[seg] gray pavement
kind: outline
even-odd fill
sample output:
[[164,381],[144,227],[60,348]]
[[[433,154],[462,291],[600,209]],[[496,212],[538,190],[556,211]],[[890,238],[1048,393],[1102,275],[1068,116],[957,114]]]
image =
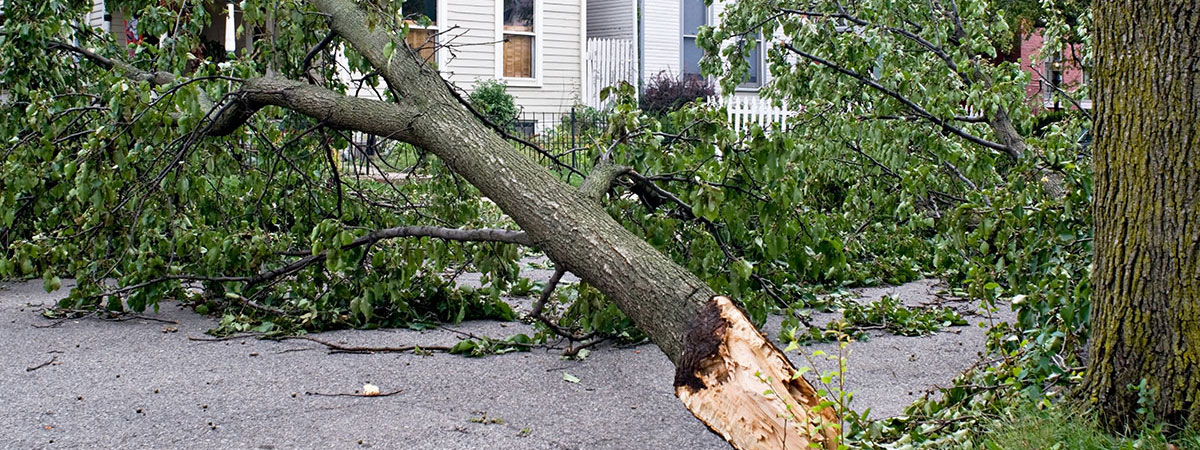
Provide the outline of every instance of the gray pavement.
[[[542,350],[476,358],[449,355],[377,354],[328,354],[322,346],[306,341],[261,341],[251,338],[217,342],[191,341],[217,324],[214,318],[197,315],[167,301],[153,317],[178,324],[139,319],[113,323],[92,318],[67,321],[52,329],[39,312],[66,294],[65,290],[46,295],[39,282],[0,284],[0,415],[0,448],[223,448],[580,449],[725,449],[729,446],[689,414],[671,393],[673,367],[657,348],[647,344],[631,347],[599,346],[583,361],[562,360],[557,352]],[[979,358],[984,332],[973,325],[914,339],[876,333],[871,340],[850,345],[848,385],[855,393],[855,409],[871,408],[873,417],[893,415],[933,385],[944,384]],[[347,330],[319,334],[320,339],[354,345],[454,344],[460,336],[448,330]],[[933,281],[920,281],[899,287],[862,290],[864,298],[892,292],[911,303],[927,302],[938,289]],[[531,330],[524,324],[480,321],[457,325],[452,328],[497,338]],[[305,395],[352,393],[368,382],[396,395],[370,398]],[[564,372],[579,378],[579,383],[565,382]],[[805,358],[793,355],[798,365],[806,365]],[[806,352],[832,345],[805,347]],[[971,317],[973,324],[987,319]]]

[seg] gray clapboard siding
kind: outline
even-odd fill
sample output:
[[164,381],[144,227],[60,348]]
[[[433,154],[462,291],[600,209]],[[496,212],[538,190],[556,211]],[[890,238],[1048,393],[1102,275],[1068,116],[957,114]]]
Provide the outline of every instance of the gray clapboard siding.
[[588,38],[612,38],[632,40],[635,36],[634,22],[635,0],[590,0],[587,4],[587,30]]
[[644,79],[648,79],[663,71],[677,76],[681,71],[681,52],[682,38],[681,5],[680,0],[644,0],[643,5],[643,74]]

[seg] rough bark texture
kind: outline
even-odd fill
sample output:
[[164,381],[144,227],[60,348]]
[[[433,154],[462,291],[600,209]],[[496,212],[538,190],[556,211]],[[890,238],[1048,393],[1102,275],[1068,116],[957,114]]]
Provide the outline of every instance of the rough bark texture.
[[1149,398],[1156,419],[1178,425],[1200,426],[1200,4],[1192,0],[1122,1],[1096,2],[1095,8],[1097,55],[1094,96],[1097,106],[1094,216],[1096,225],[1094,270],[1092,276],[1093,317],[1088,376],[1079,392],[1097,406],[1106,425],[1118,432],[1136,424],[1139,394],[1129,389],[1144,379],[1153,391]]
[[[436,71],[423,64],[419,54],[409,51],[402,40],[392,43],[397,50],[388,61],[383,51],[393,37],[367,27],[366,15],[350,0],[308,0],[329,19],[331,29],[368,59],[400,99],[397,104],[347,97],[316,86],[271,77],[245,81],[237,110],[252,111],[264,105],[283,106],[335,126],[405,141],[432,152],[494,202],[522,228],[529,243],[545,252],[558,267],[569,270],[608,296],[679,366],[685,355],[701,344],[689,339],[688,328],[711,317],[701,312],[716,295],[705,283],[620,225],[596,202],[600,186],[585,194],[556,179],[545,169],[523,155],[461,105]],[[800,377],[778,391],[784,400],[772,402],[762,394],[767,384],[740,379],[732,383],[709,383],[690,392],[703,394],[708,387],[722,386],[718,392],[707,396],[715,401],[684,403],[699,417],[729,416],[736,420],[705,421],[739,449],[763,448],[754,444],[770,436],[790,436],[788,447],[804,448],[812,441],[833,449],[836,445],[835,434],[799,435],[794,429],[798,420],[804,430],[833,417],[830,410],[814,417],[805,407],[790,411],[796,418],[791,424],[778,418],[788,414],[785,404],[813,405],[818,400],[812,387]],[[729,304],[721,309],[723,317],[741,317],[730,322],[738,332],[720,335],[722,348],[754,350],[726,352],[704,358],[705,365],[727,364],[789,381],[794,370],[780,351],[754,330],[739,309]],[[740,411],[727,412],[711,410],[738,404],[740,400],[757,401],[758,412],[740,419]]]
[[[401,99],[396,116],[376,115],[355,105],[330,114],[326,120],[348,115],[348,126],[382,136],[402,139],[437,155],[511,217],[554,262],[592,284],[611,298],[645,330],[674,362],[682,352],[687,324],[707,300],[715,295],[706,284],[625,229],[596,202],[555,178],[549,171],[523,155],[501,137],[474,117],[456,100],[439,75],[431,67],[420,64],[419,55],[406,51],[402,41],[394,44],[398,50],[387,61],[383,50],[391,37],[368,29],[365,14],[352,2],[344,0],[310,0],[317,9],[330,16],[331,27],[370,61]],[[318,97],[310,94],[319,88],[309,86],[292,96],[291,102],[311,102]],[[323,111],[301,112],[321,118]]]

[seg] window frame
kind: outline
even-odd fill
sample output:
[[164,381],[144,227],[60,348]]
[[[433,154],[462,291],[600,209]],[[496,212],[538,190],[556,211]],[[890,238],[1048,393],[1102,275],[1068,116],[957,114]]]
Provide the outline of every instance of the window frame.
[[[495,64],[495,79],[505,82],[508,86],[527,87],[543,87],[543,53],[544,46],[543,27],[543,0],[533,0],[534,16],[534,30],[530,32],[508,31],[504,29],[504,0],[495,0],[495,35],[496,41],[494,54]],[[504,53],[505,35],[516,35],[532,37],[533,78],[520,77],[509,77],[504,75]]]
[[[446,8],[446,0],[435,0],[435,13],[437,16],[437,21],[427,27],[419,25],[416,21],[410,20],[405,20],[410,30],[414,29],[423,30],[432,30],[435,34],[445,29],[444,24],[446,20],[447,13]],[[445,49],[441,47],[437,47],[437,39],[434,40],[435,48],[433,58],[429,62],[440,68],[442,62],[447,57],[444,55]],[[401,17],[406,17],[407,15],[403,10],[403,3],[402,1],[400,11]],[[407,35],[405,39],[407,43]]]
[[[757,44],[755,48],[757,55],[757,75],[758,81],[753,83],[746,82],[740,83],[735,87],[734,92],[758,92],[765,83],[766,65],[765,55],[766,51],[764,39],[761,34],[757,38]],[[686,2],[695,0],[679,0],[679,19],[680,26],[679,69],[680,77],[688,75],[686,71],[687,63],[685,53],[685,44],[688,39],[696,39],[697,34],[687,34],[685,16]],[[705,5],[705,18],[703,26],[715,26],[716,4]],[[708,78],[701,74],[697,74],[704,78]]]
[[[686,13],[687,1],[699,1],[703,4],[703,0],[679,0],[680,47],[679,48],[679,74],[681,78],[688,75],[686,53],[685,49],[687,40],[689,39],[696,40],[697,34],[687,34]],[[713,13],[712,9],[712,5],[704,5],[705,17],[702,26],[711,26]],[[702,73],[696,75],[705,78]]]
[[[746,81],[738,84],[735,89],[735,92],[756,92],[761,89],[765,82],[765,53],[764,40],[760,34],[753,40],[757,42],[755,48],[757,63],[757,74],[756,72],[757,81],[753,82]],[[748,38],[743,41],[750,41]]]

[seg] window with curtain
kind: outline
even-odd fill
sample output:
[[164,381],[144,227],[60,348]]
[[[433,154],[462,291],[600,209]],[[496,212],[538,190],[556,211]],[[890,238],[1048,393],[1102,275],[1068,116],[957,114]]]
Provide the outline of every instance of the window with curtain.
[[537,44],[536,39],[535,20],[535,0],[503,0],[503,76],[507,78],[535,78],[535,49]]
[[[409,31],[405,38],[408,45],[417,51],[426,61],[435,61],[436,52],[438,24],[437,7],[437,0],[405,0],[401,7],[401,12],[409,26]],[[422,16],[429,19],[429,25],[423,25]]]

